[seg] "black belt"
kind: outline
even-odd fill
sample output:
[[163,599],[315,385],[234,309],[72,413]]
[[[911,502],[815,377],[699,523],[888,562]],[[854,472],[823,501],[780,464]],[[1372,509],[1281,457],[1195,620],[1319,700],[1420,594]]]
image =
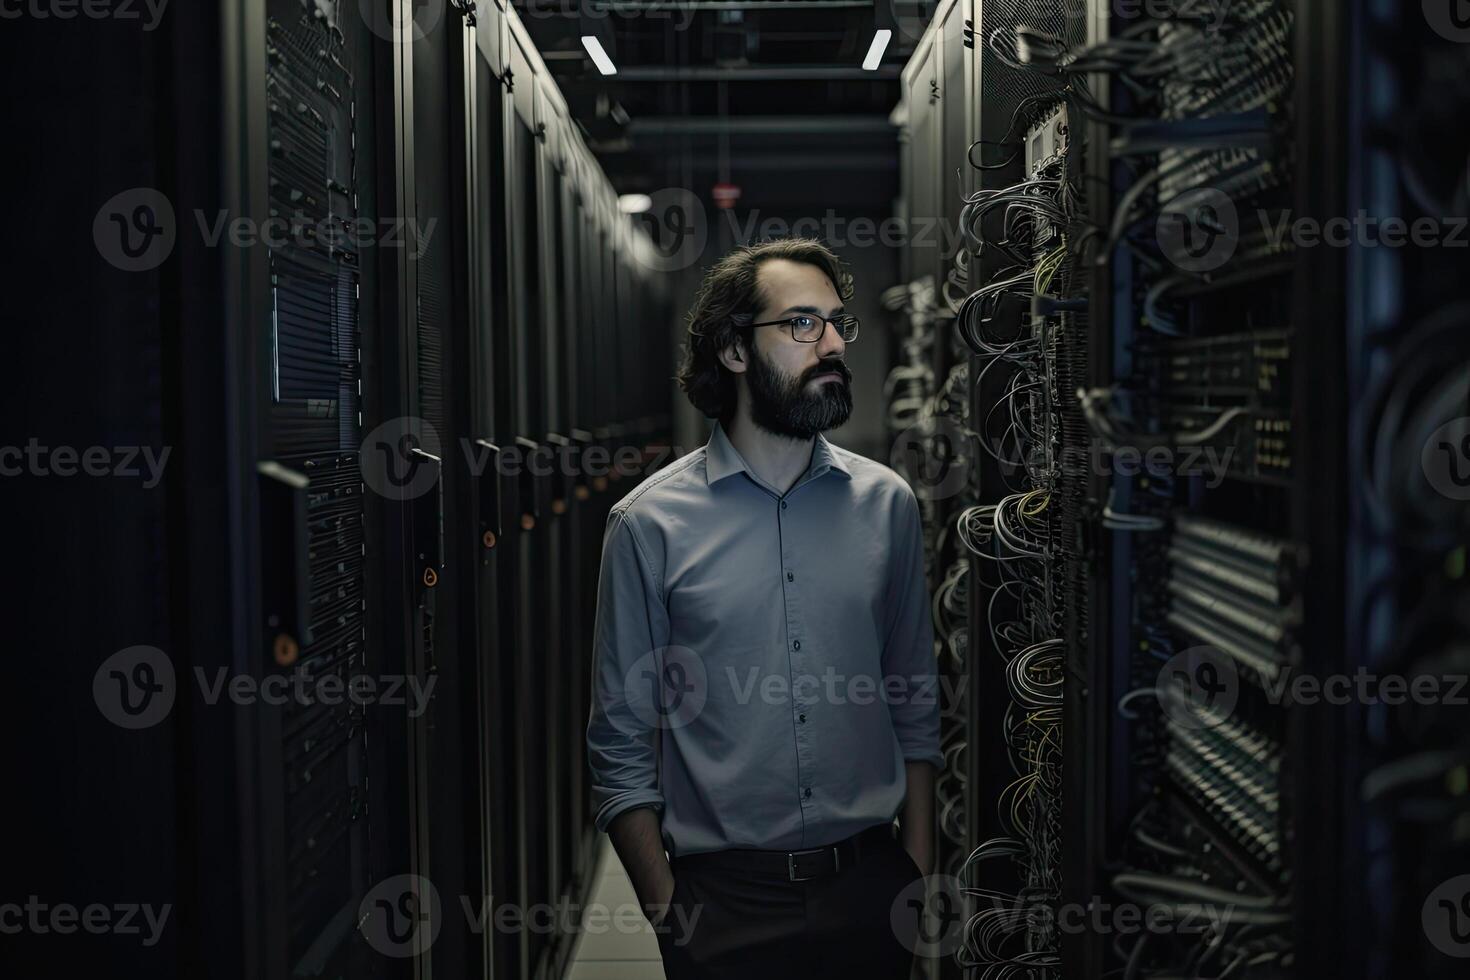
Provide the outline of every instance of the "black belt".
[[821,878],[857,864],[864,855],[894,843],[894,829],[892,824],[881,824],[867,829],[847,839],[821,847],[788,852],[784,851],[736,848],[677,857],[671,862],[676,874],[679,867],[702,868],[723,868],[753,871],[798,882]]

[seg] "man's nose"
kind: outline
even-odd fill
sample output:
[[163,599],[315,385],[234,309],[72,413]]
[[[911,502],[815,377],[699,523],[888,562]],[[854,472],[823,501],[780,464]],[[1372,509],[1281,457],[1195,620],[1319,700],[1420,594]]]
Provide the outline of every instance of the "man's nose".
[[835,354],[839,355],[845,353],[845,347],[846,343],[843,339],[840,331],[830,320],[825,323],[823,334],[816,345],[819,359],[824,359]]

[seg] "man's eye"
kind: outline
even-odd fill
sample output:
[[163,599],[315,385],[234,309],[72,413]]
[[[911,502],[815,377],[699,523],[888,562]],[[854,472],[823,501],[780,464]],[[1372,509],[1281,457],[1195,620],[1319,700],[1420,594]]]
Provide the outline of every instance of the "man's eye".
[[814,318],[810,316],[803,315],[792,318],[792,322],[793,326],[798,329],[810,329],[814,324]]

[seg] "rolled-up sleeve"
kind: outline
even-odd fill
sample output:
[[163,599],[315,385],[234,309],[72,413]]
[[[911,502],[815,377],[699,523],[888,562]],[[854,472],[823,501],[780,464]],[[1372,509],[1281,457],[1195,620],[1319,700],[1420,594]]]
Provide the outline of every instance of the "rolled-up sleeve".
[[662,811],[664,800],[658,784],[656,740],[659,730],[636,711],[627,682],[638,663],[668,646],[669,621],[654,574],[639,543],[634,525],[624,512],[615,510],[610,514],[605,531],[597,594],[594,634],[592,705],[587,730],[587,744],[596,827],[603,832],[620,813],[645,805]]
[[944,759],[939,745],[940,703],[929,589],[926,578],[923,534],[917,499],[906,486],[897,505],[899,513],[894,522],[893,548],[890,557],[888,628],[884,642],[882,660],[885,678],[902,678],[904,696],[888,699],[893,725],[905,761],[929,761],[942,770]]

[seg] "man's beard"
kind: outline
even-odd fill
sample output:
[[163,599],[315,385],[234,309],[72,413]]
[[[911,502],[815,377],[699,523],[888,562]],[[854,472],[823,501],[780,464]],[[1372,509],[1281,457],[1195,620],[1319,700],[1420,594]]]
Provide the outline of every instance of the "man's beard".
[[[809,439],[819,433],[844,424],[852,412],[851,373],[840,359],[830,359],[820,362],[795,380],[782,373],[758,350],[752,350],[751,365],[746,375],[751,404],[751,417],[756,426],[776,435],[799,440]],[[840,380],[823,381],[814,392],[806,391],[807,383],[815,374],[832,370],[840,373]]]

